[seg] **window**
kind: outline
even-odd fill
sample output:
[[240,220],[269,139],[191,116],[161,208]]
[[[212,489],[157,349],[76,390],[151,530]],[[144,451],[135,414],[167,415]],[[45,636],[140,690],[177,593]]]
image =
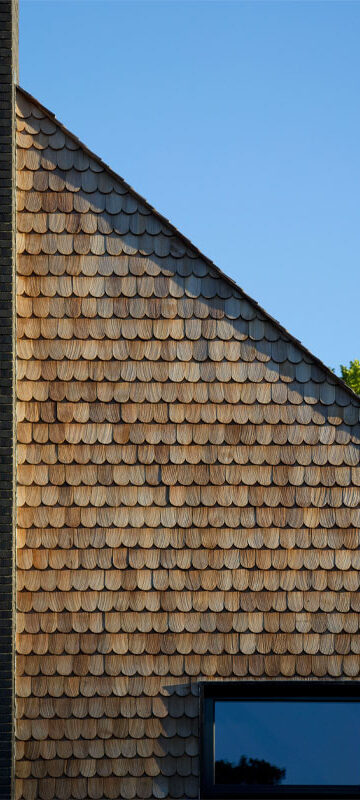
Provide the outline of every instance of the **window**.
[[352,682],[292,682],[255,681],[236,683],[202,683],[202,713],[201,798],[300,798],[360,798],[360,684]]

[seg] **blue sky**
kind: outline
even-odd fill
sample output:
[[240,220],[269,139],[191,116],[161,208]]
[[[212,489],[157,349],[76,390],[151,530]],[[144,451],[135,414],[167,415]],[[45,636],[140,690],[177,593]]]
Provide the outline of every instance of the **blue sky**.
[[360,1],[209,0],[20,0],[20,83],[129,182],[242,287],[331,368],[360,356],[359,319],[360,248]]
[[357,703],[347,702],[300,702],[253,701],[249,702],[217,702],[215,717],[215,760],[226,759],[237,765],[242,755],[256,759],[264,759],[274,766],[287,769],[281,785],[311,784],[316,785],[360,785],[359,741],[360,725]]

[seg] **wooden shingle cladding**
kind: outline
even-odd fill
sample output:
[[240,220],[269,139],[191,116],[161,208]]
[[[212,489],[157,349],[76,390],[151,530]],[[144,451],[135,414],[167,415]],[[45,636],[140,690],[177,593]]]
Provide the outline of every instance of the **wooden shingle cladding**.
[[42,108],[18,90],[18,432],[17,797],[27,799],[198,797],[198,682],[205,679],[358,678],[360,669],[359,598],[360,454],[359,400],[201,255]]

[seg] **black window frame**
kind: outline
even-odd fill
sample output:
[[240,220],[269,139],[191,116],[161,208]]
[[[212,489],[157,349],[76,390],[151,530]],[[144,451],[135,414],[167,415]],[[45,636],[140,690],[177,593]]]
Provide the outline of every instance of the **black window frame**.
[[217,682],[201,682],[200,697],[201,744],[200,757],[200,800],[264,800],[272,798],[279,800],[301,800],[301,798],[312,798],[310,800],[350,798],[360,798],[360,786],[343,785],[329,786],[312,786],[308,785],[263,787],[262,788],[240,785],[215,784],[215,702],[223,700],[273,700],[322,701],[335,702],[339,701],[360,702],[360,682],[356,681],[323,681],[266,681]]

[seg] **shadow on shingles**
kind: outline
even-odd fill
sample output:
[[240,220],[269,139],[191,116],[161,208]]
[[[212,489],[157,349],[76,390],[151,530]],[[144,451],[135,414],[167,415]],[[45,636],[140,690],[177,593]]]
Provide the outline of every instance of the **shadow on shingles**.
[[192,683],[190,678],[185,682],[163,684],[161,699],[164,707],[161,722],[162,732],[158,740],[159,752],[156,756],[156,762],[160,771],[159,775],[154,777],[154,785],[159,792],[166,791],[161,796],[185,796],[191,798],[198,797],[199,769],[199,730],[200,702],[198,684]]
[[[143,205],[140,200],[128,193],[125,185],[106,172],[91,174],[95,186],[98,174],[103,175],[113,186],[118,185],[120,192],[129,199],[124,211],[112,215],[103,208],[108,193],[94,190],[84,191],[81,186],[83,172],[58,168],[56,160],[58,154],[47,147],[46,156],[48,164],[54,163],[55,169],[49,171],[67,183],[67,191],[83,198],[90,206],[89,213],[96,213],[102,220],[103,236],[122,241],[124,251],[139,260],[143,258],[151,260],[165,280],[169,278],[185,292],[185,296],[176,298],[176,302],[183,304],[192,299],[205,307],[203,318],[209,317],[215,324],[222,324],[226,300],[231,297],[240,300],[242,316],[223,320],[229,331],[229,337],[241,342],[240,362],[260,362],[266,365],[268,374],[267,379],[273,385],[280,383],[287,385],[294,395],[289,401],[289,405],[310,407],[319,416],[317,424],[334,423],[338,431],[343,431],[345,438],[350,432],[351,425],[352,444],[358,448],[360,443],[360,426],[356,396],[352,397],[336,376],[331,376],[315,358],[274,321],[265,315],[255,302],[251,303],[233,283],[225,279],[195,250],[189,255],[191,249],[181,237],[163,223]],[[155,222],[149,229],[157,231],[160,225],[165,232],[162,238],[171,244],[170,253],[162,257],[153,252],[159,233],[147,234],[144,239],[141,234],[126,232],[127,220],[134,219],[138,213]],[[265,325],[264,334],[255,339],[252,330],[254,319]],[[219,293],[206,297],[199,292],[202,281],[211,283],[212,289],[204,294]],[[302,381],[296,379],[298,366],[301,365]],[[79,218],[79,234],[80,230],[80,213],[73,211],[72,216]],[[138,240],[139,252],[134,251],[134,240]],[[94,257],[100,261],[107,258],[107,254]],[[154,319],[161,315],[154,310]]]

